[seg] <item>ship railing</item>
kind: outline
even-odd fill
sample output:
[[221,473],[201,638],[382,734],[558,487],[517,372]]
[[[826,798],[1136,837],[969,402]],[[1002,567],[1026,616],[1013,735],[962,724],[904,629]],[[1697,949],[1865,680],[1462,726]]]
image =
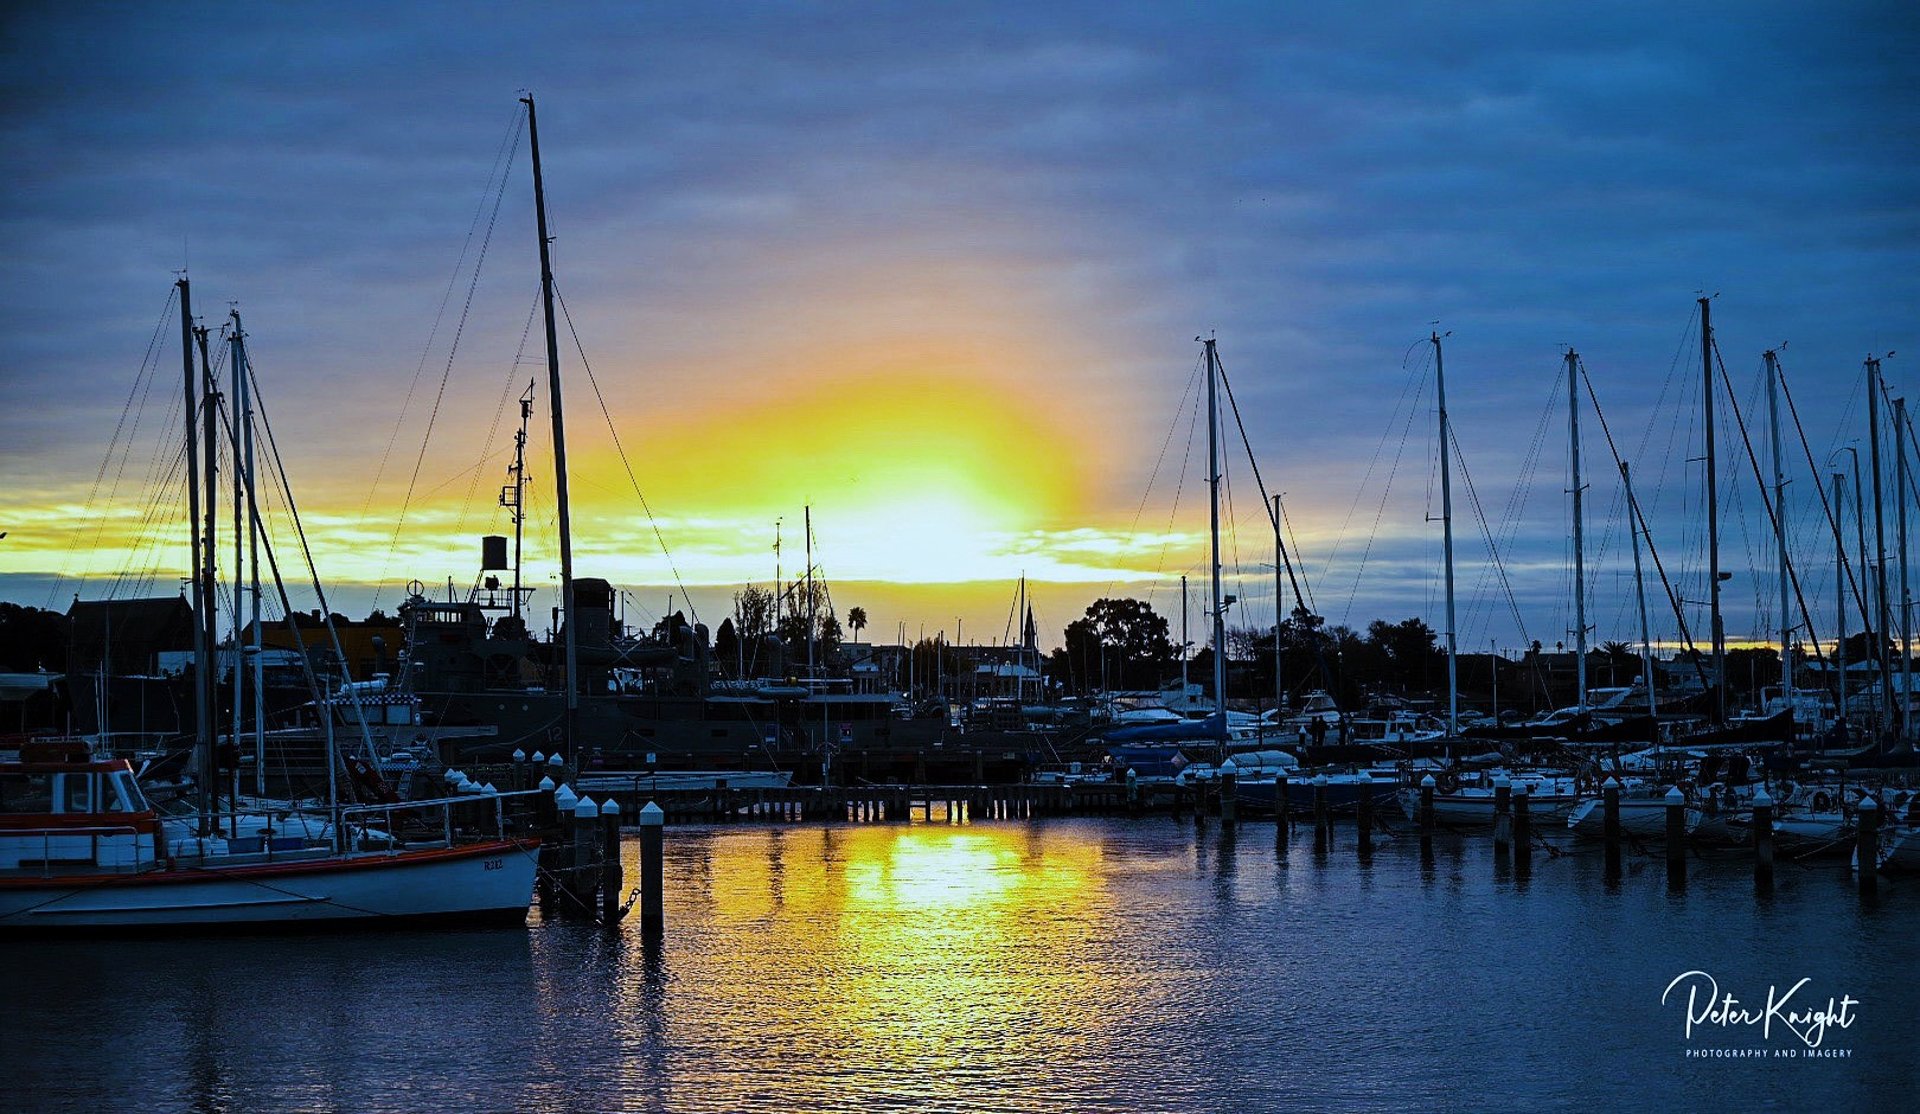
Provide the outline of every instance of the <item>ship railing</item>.
[[551,795],[549,790],[529,789],[462,794],[444,797],[342,807],[338,810],[339,822],[336,829],[344,833],[360,832],[358,836],[347,841],[348,847],[361,844],[376,827],[387,837],[385,849],[388,854],[398,854],[403,848],[395,828],[396,817],[403,819],[427,818],[422,826],[438,823],[446,846],[454,846],[457,832],[478,828],[483,836],[490,832],[493,839],[507,838],[509,826],[509,802],[519,798],[531,804],[534,798]]
[[[18,858],[18,869],[25,871],[38,867],[43,877],[51,877],[56,871],[80,867],[99,868],[100,840],[104,837],[132,836],[132,861],[107,864],[115,868],[137,872],[153,866],[157,861],[151,843],[134,824],[90,826],[52,826],[44,828],[10,829],[4,833],[7,842],[24,853],[28,841],[39,837],[41,856],[36,860],[23,853]],[[83,836],[89,839],[87,855],[54,855],[54,839],[65,840]]]

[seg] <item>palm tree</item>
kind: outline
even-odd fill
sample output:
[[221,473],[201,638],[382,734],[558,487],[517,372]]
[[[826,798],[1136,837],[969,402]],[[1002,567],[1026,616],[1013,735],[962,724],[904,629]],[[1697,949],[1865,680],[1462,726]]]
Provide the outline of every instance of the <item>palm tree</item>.
[[1628,643],[1620,641],[1606,641],[1599,647],[1607,660],[1610,685],[1617,683],[1616,672],[1631,666],[1635,667],[1637,674],[1638,659],[1632,648]]
[[847,625],[854,632],[855,642],[859,640],[860,633],[868,623],[868,617],[863,607],[856,606],[850,609],[847,619]]

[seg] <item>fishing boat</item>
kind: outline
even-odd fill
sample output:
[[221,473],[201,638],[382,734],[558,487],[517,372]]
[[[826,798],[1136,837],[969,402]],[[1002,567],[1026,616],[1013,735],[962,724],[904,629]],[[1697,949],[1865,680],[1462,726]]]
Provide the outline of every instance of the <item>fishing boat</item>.
[[397,812],[391,805],[339,809],[337,822],[324,839],[275,831],[231,837],[209,832],[191,840],[171,838],[169,822],[146,800],[126,759],[95,757],[79,744],[26,745],[17,761],[0,764],[0,934],[239,930],[352,926],[394,927],[427,923],[506,924],[524,922],[532,895],[538,840],[497,837],[462,843],[453,838],[455,806],[472,805],[472,796],[409,804],[404,812],[415,817],[437,808],[444,816],[443,836],[412,842],[364,835],[377,815],[393,828]]

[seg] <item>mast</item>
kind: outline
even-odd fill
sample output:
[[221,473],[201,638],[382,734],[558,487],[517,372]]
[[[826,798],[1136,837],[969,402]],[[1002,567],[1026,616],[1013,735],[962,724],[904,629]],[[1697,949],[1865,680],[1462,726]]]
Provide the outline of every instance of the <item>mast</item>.
[[1776,350],[1769,350],[1764,353],[1768,387],[1768,403],[1773,471],[1773,497],[1776,550],[1780,598],[1779,602],[1781,673],[1781,690],[1783,707],[1792,708],[1793,682],[1790,642],[1793,626],[1790,609],[1791,595],[1786,535],[1785,479],[1782,452],[1778,400],[1779,372]]
[[1577,694],[1576,707],[1585,708],[1587,700],[1587,626],[1585,611],[1583,528],[1583,490],[1581,480],[1581,457],[1578,415],[1578,354],[1570,348],[1566,355],[1569,405],[1569,431],[1575,586],[1575,623]]
[[1834,515],[1834,539],[1835,551],[1837,616],[1836,631],[1836,658],[1838,673],[1836,716],[1843,719],[1847,713],[1847,659],[1845,645],[1847,637],[1847,620],[1845,562],[1843,525],[1844,505],[1843,473],[1834,472],[1832,476]]
[[1285,689],[1283,673],[1282,628],[1284,610],[1281,579],[1285,563],[1281,532],[1282,512],[1280,495],[1276,493],[1273,497],[1273,514],[1275,530],[1275,596],[1276,618],[1274,633],[1275,705],[1275,723],[1277,728],[1285,703]]
[[1890,663],[1888,649],[1890,627],[1889,622],[1886,577],[1886,554],[1878,412],[1880,389],[1880,360],[1869,356],[1866,361],[1868,397],[1869,451],[1874,497],[1874,519],[1876,542],[1876,562],[1874,578],[1876,617],[1874,636],[1874,654],[1880,677],[1882,700],[1881,705],[1883,729],[1892,722],[1893,712]]
[[218,385],[211,368],[207,327],[195,327],[194,334],[200,357],[203,406],[201,431],[203,455],[204,513],[203,565],[200,578],[201,599],[199,613],[208,655],[203,673],[208,713],[202,731],[204,746],[197,758],[196,785],[201,811],[200,836],[213,834],[213,786],[217,769],[214,750],[218,709],[217,679],[213,661],[217,647],[217,521],[218,517],[216,428],[219,398]]
[[254,483],[255,451],[250,369],[244,346],[245,336],[237,309],[231,310],[233,355],[236,366],[237,394],[240,414],[241,466],[246,496],[251,631],[247,652],[251,660],[251,687],[254,728],[255,792],[263,796],[266,792],[265,715],[263,642],[259,564],[259,544],[257,495]]
[[560,549],[566,701],[565,734],[569,748],[577,747],[577,731],[579,692],[576,646],[577,634],[570,525],[570,509],[561,384],[548,227],[534,100],[531,94],[520,99],[528,108],[528,128],[536,208],[549,380],[550,406],[555,463],[555,481]]
[[1443,548],[1445,593],[1448,700],[1447,727],[1449,738],[1458,734],[1458,698],[1455,581],[1453,545],[1453,520],[1450,475],[1450,426],[1445,396],[1442,336],[1436,330],[1429,338],[1434,349],[1440,449],[1439,453],[1442,493]]
[[1711,638],[1715,683],[1715,723],[1724,724],[1726,720],[1725,638],[1721,607],[1721,581],[1718,526],[1717,481],[1714,414],[1715,394],[1713,387],[1713,344],[1710,317],[1710,297],[1698,298],[1701,320],[1701,348],[1703,372],[1705,471],[1709,549],[1709,594]]
[[1190,651],[1190,639],[1188,625],[1188,578],[1184,573],[1181,577],[1181,602],[1182,612],[1181,639],[1181,667],[1182,699],[1186,698],[1189,692],[1188,656]]
[[1210,559],[1214,697],[1218,722],[1218,740],[1223,756],[1228,738],[1224,646],[1224,607],[1222,603],[1222,566],[1219,532],[1220,470],[1218,444],[1217,377],[1216,340],[1209,338],[1204,342],[1207,363],[1210,515],[1211,554]]
[[1643,676],[1647,689],[1648,713],[1650,717],[1657,717],[1657,704],[1652,657],[1649,616],[1644,587],[1641,552],[1641,524],[1632,489],[1628,463],[1622,460],[1619,464],[1623,485],[1633,520],[1629,525],[1632,540],[1636,593],[1640,622]]
[[198,445],[199,421],[194,354],[196,332],[192,317],[189,279],[183,275],[176,283],[180,298],[185,436],[191,558],[192,605],[195,616],[193,638],[195,664],[196,786],[199,807],[203,819],[209,811],[207,768],[212,751],[213,710],[209,698],[210,654],[206,634],[202,578],[204,573],[202,547]]
[[810,684],[816,672],[814,656],[816,621],[817,617],[814,599],[813,576],[813,564],[811,554],[812,533],[809,504],[803,508],[804,518],[804,536],[806,566],[805,585],[806,583],[807,628],[806,633],[808,672]]
[[524,524],[524,491],[526,483],[525,452],[533,407],[534,385],[531,379],[528,387],[520,398],[520,425],[515,437],[515,456],[509,471],[514,482],[501,493],[500,503],[509,510],[514,526],[513,588],[511,610],[512,618],[522,620],[523,600],[522,561]]
[[1899,626],[1902,646],[1901,675],[1902,682],[1901,713],[1899,724],[1901,738],[1907,734],[1907,716],[1911,700],[1911,663],[1912,649],[1908,571],[1907,496],[1908,474],[1906,447],[1908,435],[1906,401],[1904,397],[1894,399],[1894,437],[1896,445],[1897,537],[1897,553],[1900,601]]

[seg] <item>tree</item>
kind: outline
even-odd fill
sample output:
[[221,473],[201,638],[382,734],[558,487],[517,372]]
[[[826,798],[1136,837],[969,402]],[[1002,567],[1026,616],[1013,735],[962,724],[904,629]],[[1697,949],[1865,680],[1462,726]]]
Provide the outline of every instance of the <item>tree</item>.
[[1168,622],[1142,600],[1101,598],[1088,607],[1083,617],[1070,623],[1065,632],[1065,655],[1069,670],[1068,682],[1080,692],[1093,687],[1156,688],[1176,653],[1168,637]]
[[740,671],[742,645],[737,634],[733,619],[730,617],[723,620],[715,635],[714,642],[714,656],[718,661],[723,672],[736,676]]
[[0,670],[31,672],[43,669],[55,672],[64,671],[67,665],[68,625],[66,616],[61,613],[9,603],[0,603]]
[[1370,624],[1367,641],[1384,668],[1377,679],[1408,689],[1430,690],[1442,655],[1436,647],[1436,633],[1420,618],[1409,618],[1396,624],[1378,620]]
[[863,607],[856,606],[849,610],[847,618],[847,625],[854,633],[854,640],[858,641],[861,633],[868,624],[868,616]]
[[1602,643],[1600,649],[1608,668],[1608,684],[1618,684],[1623,674],[1628,682],[1639,676],[1641,661],[1629,644],[1621,641],[1609,641]]
[[733,621],[736,636],[750,647],[756,646],[763,637],[773,632],[774,594],[771,590],[750,585],[734,595],[734,608]]

